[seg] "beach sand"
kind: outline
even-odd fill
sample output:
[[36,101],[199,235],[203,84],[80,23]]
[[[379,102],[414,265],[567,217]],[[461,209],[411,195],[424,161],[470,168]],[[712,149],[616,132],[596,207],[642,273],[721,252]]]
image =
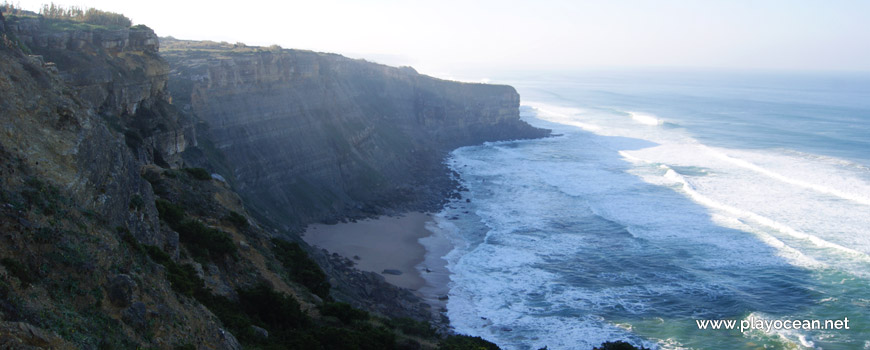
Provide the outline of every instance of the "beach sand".
[[[346,257],[357,263],[356,268],[381,274],[385,277],[386,281],[397,286],[420,292],[421,296],[428,300],[433,298],[432,293],[446,294],[449,277],[445,266],[446,262],[440,258],[450,249],[440,243],[434,244],[438,247],[428,254],[426,249],[419,240],[433,235],[426,227],[427,222],[431,224],[432,217],[427,213],[413,212],[397,217],[385,217],[363,220],[353,223],[341,223],[333,225],[315,224],[309,226],[302,238],[309,244]],[[401,274],[384,273],[385,270],[399,271]]]

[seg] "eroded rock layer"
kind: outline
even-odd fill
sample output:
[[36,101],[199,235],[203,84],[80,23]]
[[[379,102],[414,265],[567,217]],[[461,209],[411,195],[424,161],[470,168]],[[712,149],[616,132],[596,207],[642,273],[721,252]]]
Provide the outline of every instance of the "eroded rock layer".
[[175,102],[209,124],[208,137],[226,158],[228,175],[248,202],[273,221],[296,227],[314,221],[327,221],[348,216],[363,216],[392,210],[435,209],[452,188],[442,161],[447,152],[458,147],[490,141],[542,137],[548,131],[533,128],[518,118],[519,96],[511,86],[462,83],[442,80],[419,74],[410,67],[396,68],[335,55],[295,50],[253,48],[235,45],[162,39],[163,52],[171,66],[170,87]]

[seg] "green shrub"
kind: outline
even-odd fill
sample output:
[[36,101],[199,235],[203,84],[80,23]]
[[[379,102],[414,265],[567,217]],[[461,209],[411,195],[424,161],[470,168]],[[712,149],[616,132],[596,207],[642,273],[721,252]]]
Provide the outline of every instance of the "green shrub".
[[126,243],[134,252],[144,253],[146,252],[145,248],[138,242],[129,230],[125,227],[117,226],[116,231],[121,237],[122,242]]
[[18,278],[22,285],[22,286],[26,287],[31,284],[36,282],[35,276],[26,265],[20,263],[10,258],[4,258],[0,259],[0,263],[5,267],[7,271],[17,278]]
[[246,228],[250,225],[246,217],[239,213],[234,211],[230,211],[230,212],[224,219],[229,222],[236,226],[237,228],[242,229]]
[[271,286],[262,283],[252,288],[238,291],[239,298],[239,302],[243,311],[256,323],[270,331],[279,332],[303,327],[309,325],[310,321],[308,317],[300,308],[299,304],[293,297],[274,291]]
[[[233,301],[225,297],[206,293],[197,293],[196,298],[219,318],[224,325],[247,347],[256,344],[255,348],[266,349],[307,348],[321,348],[316,340],[308,334],[314,325],[309,318],[300,308],[298,303],[294,298],[275,291],[269,286],[265,284],[260,284],[252,288],[237,290],[239,301]],[[256,325],[265,329],[269,332],[269,339],[263,339],[252,331],[251,325]],[[315,345],[313,346],[301,346],[302,344]],[[293,343],[300,346],[292,346]]]
[[183,169],[188,173],[194,178],[201,181],[210,180],[211,176],[208,171],[202,168],[187,168]]
[[88,248],[84,243],[73,240],[63,240],[56,245],[57,250],[44,254],[48,259],[62,266],[80,269],[86,266],[92,259]]
[[320,268],[297,243],[285,241],[277,238],[272,240],[273,245],[274,243],[273,251],[276,257],[282,264],[287,271],[291,280],[304,286],[313,293],[325,299],[329,299],[329,291],[330,287],[325,274]]
[[129,204],[129,208],[132,210],[141,210],[144,206],[144,201],[143,197],[139,194],[135,194],[131,196]]
[[135,243],[136,250],[140,252],[145,253],[155,262],[164,266],[167,278],[173,291],[189,297],[194,297],[198,299],[205,295],[209,294],[202,279],[198,277],[196,272],[193,266],[189,264],[179,264],[173,261],[169,255],[157,246],[149,245],[143,245]]
[[175,228],[179,235],[180,241],[186,245],[188,249],[195,258],[208,258],[215,259],[227,255],[236,256],[237,249],[233,241],[227,233],[213,228],[208,227],[196,220],[189,219],[184,221]]
[[252,322],[242,309],[239,303],[222,296],[214,295],[210,294],[202,294],[197,296],[197,300],[204,305],[219,318],[225,327],[226,327],[244,343],[250,339],[249,335],[250,326]]
[[370,350],[395,349],[395,335],[388,330],[383,328],[376,328],[369,326],[359,329],[355,329],[332,327],[322,327],[315,330],[316,337],[324,349],[351,349]]
[[348,324],[359,319],[361,321],[368,320],[370,316],[368,312],[353,308],[350,304],[341,302],[327,302],[320,306],[321,313],[325,316],[332,316],[338,318],[342,323]]
[[231,237],[226,233],[216,229],[208,227],[197,220],[193,219],[185,219],[186,215],[183,208],[179,206],[162,199],[158,199],[155,203],[161,219],[165,221],[170,227],[179,233],[179,239],[196,259],[200,260],[209,258],[216,259],[228,254],[234,257],[237,257],[237,249]]
[[55,243],[61,237],[62,233],[60,230],[55,227],[40,227],[33,232],[33,236],[34,241],[45,244],[46,243]]
[[463,335],[451,335],[440,342],[438,350],[501,350],[497,345],[478,337],[474,337]]
[[180,294],[191,297],[195,297],[204,293],[207,293],[204,286],[204,281],[198,277],[195,270],[192,265],[188,264],[180,265],[171,261],[171,260],[163,264],[166,268],[167,277],[173,290]]
[[143,251],[148,254],[148,255],[153,261],[165,266],[167,263],[171,263],[173,262],[170,256],[165,252],[157,246],[149,245],[141,245],[140,248]]
[[404,334],[425,337],[432,337],[436,336],[436,331],[428,322],[415,320],[410,318],[398,318],[390,321],[391,325],[403,332]]
[[59,189],[53,185],[47,184],[35,177],[30,177],[25,182],[26,188],[21,193],[25,200],[28,208],[34,208],[40,210],[43,214],[50,215],[57,213],[60,209],[61,201],[61,197]]
[[156,207],[158,211],[160,218],[166,222],[170,227],[174,228],[180,225],[185,216],[185,212],[183,208],[170,202],[158,198],[155,202]]

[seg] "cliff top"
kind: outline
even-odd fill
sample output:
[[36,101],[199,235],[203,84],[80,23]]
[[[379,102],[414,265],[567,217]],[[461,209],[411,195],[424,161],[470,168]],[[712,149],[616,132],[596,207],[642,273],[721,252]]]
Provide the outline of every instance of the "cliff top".
[[[266,47],[249,45],[239,42],[235,43],[221,42],[206,40],[183,40],[168,36],[159,38],[160,55],[169,61],[173,70],[181,68],[188,70],[204,69],[207,61],[218,60],[227,60],[260,56],[286,54],[345,65],[349,64],[356,67],[364,67],[368,70],[378,71],[391,75],[421,78],[435,84],[446,83],[455,83],[465,87],[491,89],[501,91],[506,88],[517,94],[512,85],[458,81],[429,76],[418,72],[412,66],[402,66],[396,67],[361,59],[350,58],[336,53],[327,53],[301,49],[290,49],[275,45]],[[203,74],[201,70],[196,74]]]
[[[193,58],[198,56],[214,58],[228,58],[245,55],[261,53],[285,53],[308,54],[324,57],[354,61],[365,62],[385,67],[397,68],[362,59],[357,59],[349,58],[339,54],[319,52],[301,49],[292,49],[284,48],[276,44],[266,47],[249,45],[240,42],[234,43],[229,43],[224,41],[218,42],[207,40],[182,40],[169,36],[159,38],[161,47],[160,54],[170,56],[183,54],[187,58]],[[418,73],[411,67],[407,66],[397,67],[403,70],[408,70],[414,73]]]
[[[43,27],[55,31],[78,30],[92,31],[93,30],[113,30],[129,28],[132,26],[132,21],[127,17],[121,14],[90,8],[83,8],[74,6],[67,8],[52,4],[43,6],[38,13],[31,11],[23,10],[9,3],[4,3],[0,8],[0,12],[2,12],[12,20],[23,18],[37,19],[44,23]],[[135,27],[144,27],[144,25],[139,25]]]

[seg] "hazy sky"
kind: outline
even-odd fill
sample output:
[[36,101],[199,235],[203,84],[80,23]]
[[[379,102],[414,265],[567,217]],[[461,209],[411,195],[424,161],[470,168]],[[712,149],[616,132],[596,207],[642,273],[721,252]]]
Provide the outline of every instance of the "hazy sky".
[[[696,0],[610,1],[488,1],[417,1],[411,0],[274,2],[257,0],[215,1],[177,1],[59,0],[57,4],[93,7],[125,14],[137,24],[146,24],[162,36],[170,35],[180,39],[205,39],[261,45],[279,44],[284,47],[334,52],[395,65],[411,65],[424,72],[432,73],[479,67],[529,69],[577,69],[611,67],[662,67],[843,70],[870,71],[870,0],[750,0],[706,1]],[[26,9],[37,10],[45,1],[26,0],[19,3]]]

